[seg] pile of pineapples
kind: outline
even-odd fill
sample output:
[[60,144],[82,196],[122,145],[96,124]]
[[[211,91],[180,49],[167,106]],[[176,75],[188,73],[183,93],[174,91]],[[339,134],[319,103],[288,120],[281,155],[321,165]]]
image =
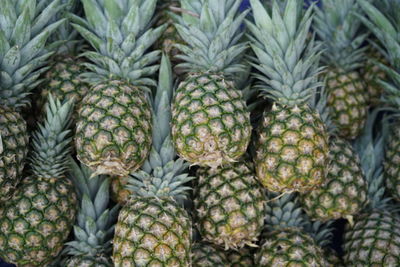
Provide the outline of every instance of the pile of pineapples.
[[0,17],[0,258],[17,266],[104,267],[136,267],[363,266],[400,266],[400,0],[324,0],[318,4],[307,5],[301,0],[250,0],[247,7],[238,0],[1,0]]

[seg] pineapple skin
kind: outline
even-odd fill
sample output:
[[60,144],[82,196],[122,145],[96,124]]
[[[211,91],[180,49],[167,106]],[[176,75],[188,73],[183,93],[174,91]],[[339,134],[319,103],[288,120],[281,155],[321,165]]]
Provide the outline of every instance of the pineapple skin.
[[400,121],[396,121],[391,127],[386,146],[385,150],[384,171],[384,175],[388,191],[392,194],[390,195],[398,201],[400,201],[400,141],[399,143],[400,137]]
[[102,255],[99,255],[95,257],[87,256],[74,256],[70,258],[66,261],[66,267],[112,267],[113,265],[110,259],[109,259]]
[[258,131],[258,140],[256,144],[257,150],[254,160],[256,168],[256,174],[261,183],[269,190],[273,192],[288,192],[293,191],[306,192],[319,187],[325,182],[326,168],[328,164],[328,153],[329,149],[327,132],[319,114],[311,109],[306,105],[290,107],[290,108],[274,103],[272,110],[265,113]]
[[335,69],[329,69],[327,74],[326,87],[329,93],[327,105],[331,108],[331,117],[338,129],[338,134],[342,137],[348,139],[355,139],[360,133],[364,127],[367,118],[368,104],[367,105],[368,97],[364,82],[358,72],[352,71],[348,73]]
[[385,59],[382,54],[380,54],[375,48],[370,48],[367,54],[368,59],[366,62],[365,67],[362,69],[361,73],[367,87],[369,102],[368,100],[369,105],[373,107],[377,106],[381,104],[380,98],[384,91],[382,87],[378,81],[381,80],[386,80],[387,78],[386,72],[383,70],[374,62],[371,59],[375,60],[383,64],[388,65],[388,63]]
[[281,228],[283,229],[276,230],[266,234],[266,240],[260,248],[255,257],[256,266],[259,267],[293,266],[316,267],[326,267],[328,264],[325,259],[322,249],[318,246],[312,238],[299,229],[295,228]]
[[360,159],[356,153],[352,148],[349,142],[339,137],[331,136],[329,143],[329,159],[330,163],[326,181],[322,187],[300,196],[305,211],[313,220],[326,221],[336,219],[343,218],[357,214],[363,209],[367,201],[367,186],[360,163]]
[[200,233],[205,240],[220,246],[233,249],[242,247],[246,245],[253,245],[258,239],[264,225],[264,218],[266,199],[264,190],[255,177],[253,170],[245,162],[238,162],[228,166],[221,167],[214,169],[201,168],[198,172],[198,184],[196,188],[194,201]]
[[82,101],[77,123],[75,142],[77,153],[77,158],[84,164],[94,171],[94,175],[105,174],[113,176],[125,176],[141,167],[150,152],[151,146],[152,117],[151,112],[151,108],[145,94],[139,89],[125,82],[118,80],[109,80],[94,86]]
[[64,244],[68,237],[75,219],[77,210],[77,197],[72,182],[66,178],[62,179],[58,178],[42,178],[28,177],[21,182],[21,184],[10,200],[0,207],[0,254],[5,261],[16,264],[18,266],[45,266],[54,260],[62,249]]
[[185,267],[190,266],[191,262],[190,254],[192,239],[192,229],[191,220],[187,212],[176,204],[173,200],[164,198],[141,197],[143,198],[131,198],[125,206],[121,209],[115,229],[115,234],[113,242],[113,261],[116,267],[141,266],[176,266]]
[[81,74],[88,70],[81,64],[85,61],[70,55],[59,55],[54,57],[52,66],[45,74],[45,85],[41,93],[41,98],[39,106],[42,110],[47,98],[48,94],[52,93],[54,97],[60,99],[60,101],[74,99],[76,104],[75,109],[78,110],[80,102],[89,90],[89,85],[80,78]]
[[394,267],[399,266],[400,262],[400,218],[388,211],[375,210],[371,212],[357,217],[352,227],[348,225],[345,230],[344,241],[344,252],[345,250],[344,260],[345,266],[352,266],[356,267],[369,266],[378,267],[376,266]]
[[124,187],[129,183],[125,177],[111,177],[111,181],[110,190],[111,199],[115,202],[118,203],[123,206],[127,203],[129,198],[129,197],[134,193]]
[[192,251],[192,255],[193,263],[192,267],[225,267],[229,266],[227,258],[225,254],[221,251],[208,244],[204,243],[197,243],[193,245]]
[[10,198],[17,185],[20,181],[20,179],[25,163],[25,161],[28,151],[29,136],[27,130],[27,125],[25,121],[18,112],[4,106],[0,106],[0,125],[1,145],[2,149],[0,152],[0,201],[3,202]]
[[233,83],[226,80],[223,75],[211,74],[200,74],[190,74],[179,86],[176,92],[172,107],[172,136],[175,147],[180,157],[193,164],[199,165],[203,167],[217,167],[223,164],[238,160],[246,151],[251,137],[250,113],[247,110],[246,105],[241,92],[234,87]]
[[228,251],[227,256],[228,262],[230,263],[229,267],[244,267],[255,266],[254,261],[254,257],[249,248],[245,247],[237,251],[233,250]]

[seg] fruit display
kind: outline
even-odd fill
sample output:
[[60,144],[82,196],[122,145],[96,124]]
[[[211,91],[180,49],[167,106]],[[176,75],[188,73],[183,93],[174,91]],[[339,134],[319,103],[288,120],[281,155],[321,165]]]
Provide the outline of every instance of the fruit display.
[[400,267],[400,0],[1,0],[0,15],[0,267],[282,267],[289,266],[330,267]]

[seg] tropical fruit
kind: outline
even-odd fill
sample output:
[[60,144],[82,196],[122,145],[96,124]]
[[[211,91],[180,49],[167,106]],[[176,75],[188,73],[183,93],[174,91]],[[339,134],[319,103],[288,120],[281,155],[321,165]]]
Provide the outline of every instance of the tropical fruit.
[[251,3],[254,15],[254,23],[248,21],[247,25],[251,33],[251,45],[256,56],[252,58],[253,66],[261,73],[254,76],[262,81],[261,90],[274,102],[271,110],[265,112],[258,130],[258,139],[256,143],[256,155],[254,159],[257,177],[268,190],[276,192],[291,192],[295,191],[306,192],[324,184],[328,161],[328,138],[326,129],[318,113],[309,107],[308,102],[319,83],[317,77],[321,70],[318,66],[319,52],[313,42],[305,43],[312,19],[310,8],[303,15],[301,1],[285,1],[285,12],[281,14],[279,5],[274,2],[271,16],[258,0],[252,0]]
[[184,62],[176,66],[186,72],[187,76],[179,85],[174,97],[172,115],[172,138],[179,156],[192,164],[214,168],[237,160],[246,152],[251,136],[250,114],[247,109],[242,95],[234,81],[235,76],[247,69],[242,62],[243,53],[246,49],[246,43],[240,40],[243,33],[240,27],[247,13],[239,14],[240,0],[223,0],[219,1],[205,0],[197,0],[193,1],[181,0],[181,7],[191,14],[183,14],[176,25],[178,31],[185,44],[176,44],[182,53],[176,57]]
[[11,198],[0,207],[0,254],[3,259],[18,266],[45,266],[55,259],[62,249],[64,243],[67,239],[76,217],[77,205],[77,199],[74,186],[70,180],[66,177],[65,173],[68,168],[68,160],[72,140],[70,126],[73,105],[69,102],[62,104],[50,96],[46,111],[46,119],[33,134],[33,149],[31,159],[31,166],[33,175],[24,179],[17,188]]
[[188,164],[181,159],[176,159],[176,155],[171,138],[171,101],[173,93],[172,82],[172,72],[169,60],[164,56],[161,65],[159,84],[153,102],[153,129],[152,152],[140,171],[134,173],[128,179],[127,188],[133,192],[124,207],[120,211],[113,241],[113,262],[116,267],[124,266],[179,266],[183,267],[190,266],[191,262],[192,228],[191,220],[187,211],[183,208],[182,204],[190,187],[183,185],[194,178],[187,174]]
[[95,171],[93,175],[104,174],[123,177],[139,169],[150,152],[151,146],[151,108],[148,98],[149,87],[156,84],[152,77],[158,68],[159,51],[148,51],[164,30],[164,26],[152,28],[152,21],[156,6],[156,0],[124,1],[111,0],[110,1],[90,0],[82,1],[86,19],[70,14],[75,29],[91,44],[95,51],[89,51],[82,54],[92,63],[85,63],[89,71],[81,75],[92,87],[83,99],[78,114],[75,142],[78,160]]

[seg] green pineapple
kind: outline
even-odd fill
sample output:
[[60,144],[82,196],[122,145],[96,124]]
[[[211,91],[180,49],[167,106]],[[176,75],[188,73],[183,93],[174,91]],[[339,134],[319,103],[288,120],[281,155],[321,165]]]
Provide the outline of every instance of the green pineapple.
[[247,13],[238,14],[238,10],[241,0],[222,0],[218,1],[208,0],[181,0],[181,7],[186,10],[175,26],[186,45],[178,44],[176,45],[183,54],[176,57],[184,62],[176,66],[188,73],[186,78],[179,85],[176,91],[173,104],[172,131],[173,140],[178,153],[182,158],[193,164],[214,168],[227,163],[236,161],[245,153],[250,141],[251,133],[250,114],[247,109],[242,95],[234,81],[237,76],[246,71],[246,66],[242,62],[243,53],[247,47],[246,43],[241,41],[242,33],[240,27]]
[[156,0],[122,1],[82,0],[86,19],[80,18],[74,15],[70,15],[75,28],[92,46],[96,51],[86,51],[83,55],[92,62],[83,64],[91,71],[82,75],[92,86],[82,101],[77,120],[75,143],[78,159],[94,171],[93,175],[104,174],[115,176],[125,176],[141,167],[151,148],[151,108],[146,91],[149,92],[149,87],[157,84],[151,77],[158,70],[159,51],[146,52],[165,30],[164,26],[151,29],[152,20],[156,6]]
[[396,1],[382,1],[389,7],[386,9],[391,11],[383,14],[378,9],[367,3],[361,2],[363,9],[369,16],[370,20],[364,18],[363,21],[380,41],[386,60],[390,63],[390,67],[383,64],[378,65],[388,74],[389,80],[381,80],[380,83],[383,87],[385,91],[382,101],[392,108],[390,109],[394,114],[385,150],[384,171],[384,176],[388,190],[395,199],[400,201],[400,144],[399,140],[400,132],[400,120],[397,118],[400,113],[400,89],[400,58],[400,18],[397,16],[400,11],[400,2]]
[[271,16],[258,0],[251,0],[255,23],[249,22],[247,24],[252,35],[251,44],[256,57],[252,58],[254,67],[262,73],[254,76],[263,82],[261,88],[264,93],[274,101],[272,110],[265,112],[258,130],[258,140],[256,144],[256,152],[255,161],[257,177],[268,190],[276,192],[289,192],[296,191],[305,192],[321,186],[324,182],[328,161],[328,138],[326,129],[318,113],[307,104],[316,87],[320,86],[317,77],[321,70],[318,66],[319,55],[313,41],[306,44],[306,40],[312,19],[310,8],[300,17],[302,6],[301,1],[285,1],[285,12],[281,14],[279,5],[274,1]]
[[77,221],[74,227],[75,239],[67,243],[65,251],[69,256],[65,263],[66,267],[88,266],[99,267],[109,267],[113,266],[108,255],[111,250],[111,241],[114,231],[114,224],[118,215],[118,204],[109,210],[109,179],[103,176],[99,176],[91,177],[91,172],[86,166],[78,166],[72,158],[71,160],[71,177],[78,191],[78,198],[81,204],[77,217]]
[[0,109],[0,201],[4,202],[9,198],[20,180],[25,163],[25,159],[28,151],[28,144],[29,140],[26,123],[21,114],[21,110],[29,105],[28,93],[40,83],[39,75],[48,69],[44,66],[51,55],[50,45],[47,41],[49,35],[57,29],[64,21],[55,21],[51,20],[63,7],[58,0],[53,1],[48,5],[44,5],[46,0],[3,0],[1,4],[0,17],[2,18],[0,24]]
[[315,8],[315,17],[314,30],[317,34],[323,43],[323,64],[328,67],[324,75],[326,79],[326,86],[329,93],[328,104],[331,108],[331,116],[333,121],[339,129],[338,134],[347,139],[354,139],[359,135],[363,128],[366,120],[368,105],[367,90],[363,80],[358,70],[364,63],[365,53],[365,48],[360,47],[368,34],[358,34],[361,24],[359,18],[353,14],[359,8],[355,0],[326,0],[321,8]]
[[321,112],[320,113],[331,134],[329,142],[329,164],[328,171],[325,183],[319,188],[301,195],[301,201],[306,212],[313,220],[318,220],[325,221],[342,218],[347,218],[351,220],[351,217],[359,213],[366,203],[367,199],[367,187],[366,183],[358,155],[353,149],[350,143],[343,138],[337,135],[337,130],[330,120],[330,109],[327,105],[327,93],[325,89],[321,89],[315,96],[311,105]]
[[153,103],[153,128],[153,147],[149,157],[144,164],[142,169],[129,177],[127,187],[132,193],[125,206],[121,209],[116,226],[113,242],[113,261],[116,267],[123,266],[190,266],[191,259],[192,225],[188,213],[181,204],[186,198],[186,191],[191,188],[183,185],[194,178],[187,174],[188,164],[181,159],[176,159],[176,153],[171,138],[171,130],[170,126],[171,116],[171,101],[173,93],[172,86],[172,72],[169,60],[164,56],[161,65],[159,84]]
[[[384,139],[386,130],[386,126],[378,125],[378,128],[385,129],[374,138],[372,126],[366,128],[364,133],[357,141],[355,145],[360,156],[364,171],[369,185],[368,192],[369,205],[359,214],[354,219],[354,223],[346,225],[344,236],[344,260],[345,266],[397,266],[400,262],[400,218],[397,208],[390,203],[390,199],[385,197],[385,188],[384,184],[382,163],[384,151]],[[360,2],[365,9],[370,7]],[[374,121],[374,115],[371,115],[370,120]]]
[[221,251],[209,244],[203,242],[199,242],[194,244],[192,250],[192,267],[224,267],[228,266],[228,261],[225,254]]
[[[43,104],[39,103],[39,107],[43,105],[49,93],[62,101],[66,99],[74,99],[75,103],[75,109],[77,110],[80,102],[89,89],[89,85],[79,76],[84,72],[88,70],[81,64],[85,61],[78,57],[78,53],[82,50],[82,42],[78,37],[78,33],[73,28],[69,21],[67,21],[51,36],[51,40],[64,42],[57,50],[56,54],[52,57],[49,70],[44,75],[45,82],[41,88],[41,99]],[[68,20],[67,15],[69,12],[74,13],[78,13],[80,6],[77,0],[62,0],[66,5],[62,13],[58,14],[60,18],[64,17]]]
[[267,210],[265,219],[267,223],[265,227],[266,231],[263,235],[264,239],[261,246],[255,256],[255,262],[257,267],[278,266],[314,266],[323,267],[328,266],[321,247],[317,243],[313,236],[308,233],[305,228],[307,223],[303,214],[293,194],[286,194],[280,197],[275,194],[269,194],[270,199],[267,206]]
[[68,165],[68,157],[71,150],[71,140],[69,128],[73,105],[69,102],[62,104],[50,96],[46,111],[47,116],[44,122],[33,135],[33,150],[31,158],[31,164],[33,175],[22,180],[11,198],[0,207],[0,254],[4,260],[19,266],[45,266],[55,259],[61,250],[69,234],[76,217],[77,205],[77,200],[73,184],[65,175]]
[[195,188],[195,192],[194,201],[199,231],[204,239],[214,244],[225,247],[225,249],[234,249],[241,248],[246,245],[254,246],[263,228],[264,223],[265,203],[265,193],[262,187],[257,180],[252,165],[245,162],[238,162],[223,167],[213,168],[200,168],[197,173],[198,178],[198,182]]

